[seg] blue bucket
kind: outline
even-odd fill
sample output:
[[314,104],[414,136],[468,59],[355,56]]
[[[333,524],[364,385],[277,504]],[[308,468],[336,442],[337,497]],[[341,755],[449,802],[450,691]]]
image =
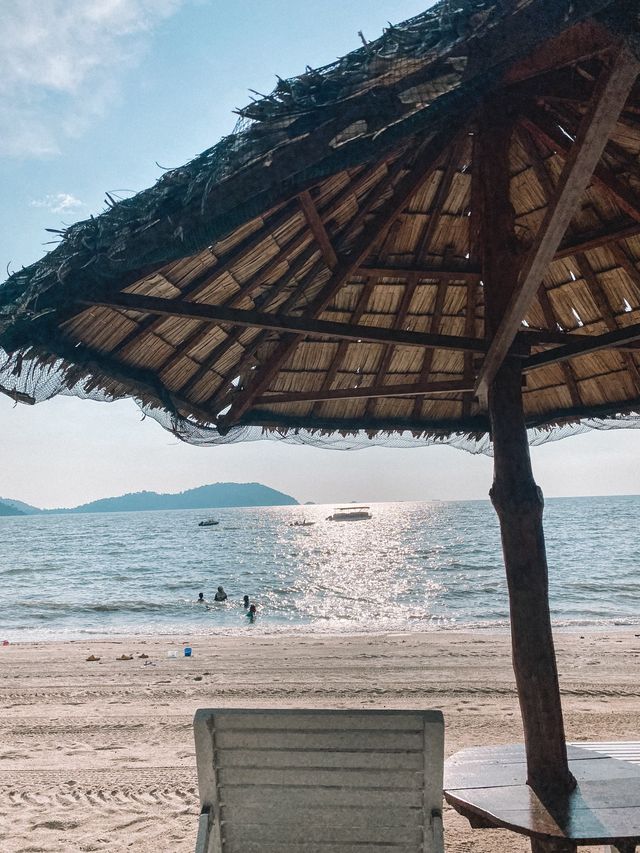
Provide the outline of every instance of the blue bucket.
[[185,647],[184,650],[184,656],[187,657],[191,657],[192,653],[192,648],[190,647]]

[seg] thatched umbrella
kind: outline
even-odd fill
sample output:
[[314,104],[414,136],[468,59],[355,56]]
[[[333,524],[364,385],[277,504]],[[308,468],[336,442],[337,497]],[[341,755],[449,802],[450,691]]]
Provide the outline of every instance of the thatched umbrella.
[[500,519],[510,595],[514,662],[524,724],[529,781],[539,792],[571,788],[548,604],[541,496],[532,477],[526,428],[562,428],[585,419],[630,416],[639,409],[640,259],[640,101],[636,0],[458,0],[442,3],[328,67],[279,82],[274,92],[243,109],[237,132],[180,169],[166,173],[154,187],[64,231],[61,245],[41,261],[11,277],[0,290],[0,342],[7,354],[0,385],[15,398],[29,403],[63,390],[108,398],[133,397],[187,440],[209,443],[270,431],[321,444],[333,435],[364,431],[372,443],[393,432],[419,440],[480,441],[490,434],[496,463],[492,499]]

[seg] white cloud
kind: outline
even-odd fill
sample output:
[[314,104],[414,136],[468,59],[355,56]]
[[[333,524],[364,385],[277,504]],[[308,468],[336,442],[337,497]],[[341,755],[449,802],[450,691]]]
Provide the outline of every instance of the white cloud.
[[117,88],[114,83],[125,69],[139,60],[151,32],[159,22],[175,13],[186,0],[19,0],[0,0],[0,154],[11,156],[40,156],[57,152],[64,138],[82,131],[90,120],[104,113]]
[[54,213],[65,213],[70,211],[74,211],[84,206],[84,203],[70,193],[60,193],[47,195],[41,199],[31,201],[30,206],[38,208],[45,208]]

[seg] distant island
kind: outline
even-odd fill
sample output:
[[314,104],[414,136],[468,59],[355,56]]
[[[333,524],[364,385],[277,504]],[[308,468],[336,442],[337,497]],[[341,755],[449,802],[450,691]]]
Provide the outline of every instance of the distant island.
[[215,483],[176,493],[160,493],[145,491],[101,499],[75,507],[44,510],[17,500],[0,497],[0,515],[25,515],[40,514],[118,512],[164,510],[195,509],[292,505],[298,505],[298,501],[291,496],[259,483]]
[[0,501],[0,516],[13,516],[24,515],[25,513],[16,506],[8,502]]

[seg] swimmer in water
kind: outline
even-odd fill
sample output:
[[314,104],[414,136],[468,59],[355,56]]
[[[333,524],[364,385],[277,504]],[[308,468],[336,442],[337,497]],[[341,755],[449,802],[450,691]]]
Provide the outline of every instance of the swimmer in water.
[[248,611],[246,615],[250,622],[253,623],[255,622],[257,614],[257,609],[255,604],[251,604]]
[[198,596],[197,603],[205,603],[204,596],[203,592],[200,592]]
[[243,605],[245,610],[249,610],[250,603],[249,596],[245,594],[243,597]]
[[227,600],[227,595],[222,586],[218,586],[217,591],[215,594],[214,599],[217,602],[222,602]]

